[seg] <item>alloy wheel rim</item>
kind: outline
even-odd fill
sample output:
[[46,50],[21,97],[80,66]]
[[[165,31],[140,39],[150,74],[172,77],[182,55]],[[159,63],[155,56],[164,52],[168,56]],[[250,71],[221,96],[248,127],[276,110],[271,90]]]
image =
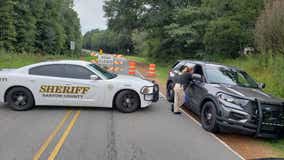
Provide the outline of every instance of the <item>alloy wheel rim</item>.
[[210,107],[206,107],[204,114],[205,122],[207,126],[211,126],[213,119],[212,108]]
[[27,104],[28,100],[27,96],[24,92],[18,91],[19,92],[14,92],[12,95],[12,99],[13,105],[14,103],[17,107],[21,108]]
[[133,95],[128,94],[124,96],[123,99],[122,103],[123,107],[127,109],[131,109],[135,107],[135,99]]

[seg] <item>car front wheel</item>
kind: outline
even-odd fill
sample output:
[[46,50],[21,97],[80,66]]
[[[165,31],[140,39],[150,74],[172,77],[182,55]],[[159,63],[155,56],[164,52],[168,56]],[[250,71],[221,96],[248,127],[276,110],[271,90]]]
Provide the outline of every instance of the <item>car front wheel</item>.
[[115,105],[118,111],[125,113],[129,113],[134,112],[140,107],[140,99],[138,94],[133,91],[127,90],[120,92],[117,96],[115,100]]
[[206,130],[210,132],[214,132],[212,133],[218,132],[219,128],[218,129],[217,118],[217,113],[215,105],[213,102],[207,102],[203,105],[201,113],[201,117],[202,127]]
[[15,87],[8,91],[6,98],[9,107],[10,105],[11,109],[18,111],[23,111],[28,110],[34,107],[34,100],[33,96],[31,92],[25,88],[21,87]]

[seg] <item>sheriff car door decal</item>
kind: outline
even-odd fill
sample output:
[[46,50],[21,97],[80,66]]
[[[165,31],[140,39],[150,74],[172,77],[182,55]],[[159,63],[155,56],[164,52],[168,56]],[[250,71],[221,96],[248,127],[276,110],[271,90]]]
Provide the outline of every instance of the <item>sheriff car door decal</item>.
[[73,86],[55,85],[42,85],[39,90],[40,94],[42,94],[43,97],[54,97],[71,98],[80,99],[84,97],[85,93],[86,95],[90,89],[90,87],[82,86]]

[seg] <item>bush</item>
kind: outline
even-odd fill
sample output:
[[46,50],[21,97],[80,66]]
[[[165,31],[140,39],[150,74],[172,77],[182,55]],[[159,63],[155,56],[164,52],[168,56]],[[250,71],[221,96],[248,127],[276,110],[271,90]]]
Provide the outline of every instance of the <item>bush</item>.
[[284,54],[284,29],[283,25],[284,21],[284,1],[282,0],[271,0],[267,2],[264,10],[258,18],[257,20],[255,32],[255,42],[258,49],[263,52],[266,52],[270,50],[276,53],[280,53]]

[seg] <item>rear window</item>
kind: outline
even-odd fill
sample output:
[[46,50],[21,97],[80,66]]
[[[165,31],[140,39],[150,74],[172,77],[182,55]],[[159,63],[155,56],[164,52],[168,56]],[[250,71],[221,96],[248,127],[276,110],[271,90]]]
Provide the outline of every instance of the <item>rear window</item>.
[[65,78],[80,79],[90,79],[90,76],[95,74],[93,72],[86,68],[78,65],[60,64],[53,64],[51,65],[46,65],[35,67],[30,69],[29,74],[34,75],[44,76],[53,77]]
[[45,65],[32,68],[29,70],[29,74],[33,75],[46,76],[57,77],[61,77],[64,72],[64,65],[60,64],[54,64],[50,65]]

